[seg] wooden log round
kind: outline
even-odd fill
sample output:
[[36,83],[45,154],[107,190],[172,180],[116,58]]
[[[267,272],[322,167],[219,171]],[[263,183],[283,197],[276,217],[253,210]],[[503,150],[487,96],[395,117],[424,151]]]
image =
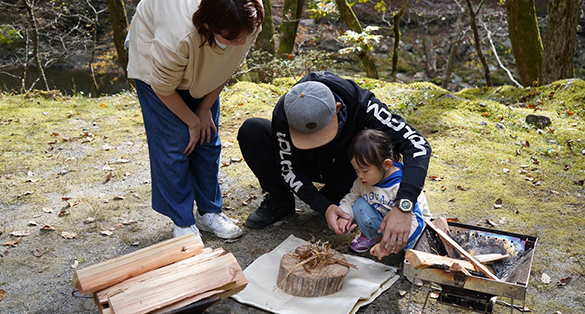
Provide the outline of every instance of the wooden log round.
[[[282,257],[277,278],[277,285],[282,284],[281,289],[285,292],[292,295],[302,297],[316,297],[329,295],[339,291],[342,287],[346,276],[349,271],[349,267],[336,263],[331,264],[320,268],[313,269],[308,272],[301,266],[296,267],[299,263],[299,259],[293,256],[294,250],[287,253]],[[332,249],[333,258],[346,262],[344,255]]]

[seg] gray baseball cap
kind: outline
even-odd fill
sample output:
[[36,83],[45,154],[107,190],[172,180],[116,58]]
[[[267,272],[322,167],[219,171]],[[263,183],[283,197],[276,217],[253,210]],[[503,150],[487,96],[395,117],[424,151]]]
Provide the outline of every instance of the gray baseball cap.
[[289,126],[290,135],[294,146],[300,149],[310,149],[322,146],[333,140],[337,134],[338,130],[337,108],[335,99],[332,92],[325,84],[314,81],[308,81],[296,85],[285,95],[284,102],[284,109]]

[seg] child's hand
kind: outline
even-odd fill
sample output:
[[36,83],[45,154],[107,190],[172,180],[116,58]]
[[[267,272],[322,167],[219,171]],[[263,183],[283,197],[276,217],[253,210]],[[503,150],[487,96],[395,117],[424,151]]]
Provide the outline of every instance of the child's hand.
[[351,226],[352,218],[354,217],[350,217],[350,219],[340,218],[337,221],[337,225],[339,229],[340,230],[344,232],[344,234],[348,234],[354,229],[356,225]]
[[382,260],[383,257],[387,255],[385,255],[385,250],[383,250],[380,243],[376,243],[370,250],[370,254],[377,257],[379,259],[377,260]]

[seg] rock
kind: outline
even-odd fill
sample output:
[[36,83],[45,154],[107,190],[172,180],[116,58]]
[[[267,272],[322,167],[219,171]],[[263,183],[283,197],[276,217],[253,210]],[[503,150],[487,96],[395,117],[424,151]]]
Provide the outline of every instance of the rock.
[[529,124],[534,125],[538,128],[541,129],[550,125],[551,125],[551,121],[549,117],[540,115],[535,115],[531,114],[526,117],[526,122]]
[[330,38],[321,42],[321,43],[319,46],[320,49],[331,52],[335,52],[339,51],[340,47],[340,46],[337,40],[332,38]]

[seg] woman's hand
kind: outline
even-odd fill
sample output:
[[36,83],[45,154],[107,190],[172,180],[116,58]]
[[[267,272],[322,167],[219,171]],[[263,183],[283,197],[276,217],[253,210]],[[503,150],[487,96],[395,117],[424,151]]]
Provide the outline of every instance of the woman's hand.
[[189,137],[189,141],[184,151],[184,154],[189,155],[195,148],[200,138],[201,130],[200,118],[199,118],[196,114],[189,125],[188,123]]
[[209,143],[213,134],[217,133],[217,127],[214,122],[210,109],[202,109],[202,106],[199,106],[195,111],[195,112],[199,119],[199,129],[200,135],[198,138],[200,143],[198,144]]

